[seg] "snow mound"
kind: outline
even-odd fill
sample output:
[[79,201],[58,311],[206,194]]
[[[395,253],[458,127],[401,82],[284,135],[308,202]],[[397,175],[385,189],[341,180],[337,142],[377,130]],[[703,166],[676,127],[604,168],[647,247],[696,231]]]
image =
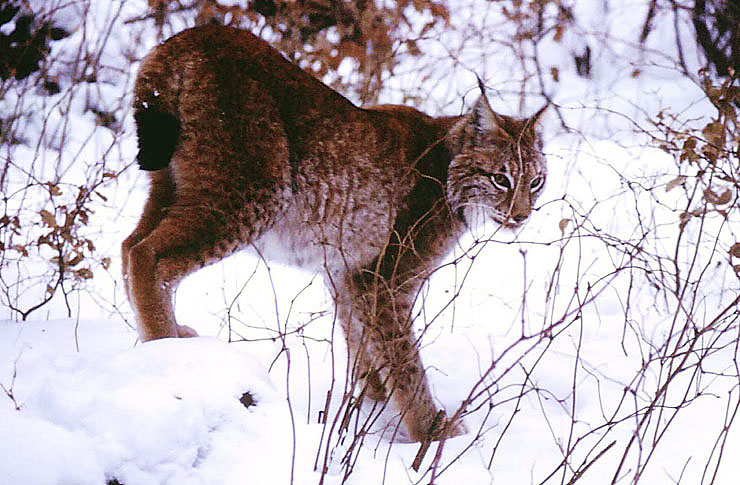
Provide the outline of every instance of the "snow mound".
[[[274,437],[281,436],[290,441],[290,424],[285,422],[284,400],[275,392],[263,366],[232,346],[212,338],[168,339],[113,351],[103,344],[101,352],[95,349],[60,351],[42,343],[37,345],[26,336],[2,340],[22,342],[13,368],[4,368],[1,382],[15,399],[1,399],[0,413],[4,438],[0,443],[0,457],[16,466],[0,468],[0,483],[58,484],[63,483],[102,483],[114,479],[123,484],[227,483],[254,476],[254,483],[288,483],[290,466],[276,467],[276,457],[287,444]],[[247,408],[239,400],[248,391],[257,403]],[[12,334],[19,324],[7,323],[3,334]],[[45,322],[48,326],[61,325],[57,322]]]

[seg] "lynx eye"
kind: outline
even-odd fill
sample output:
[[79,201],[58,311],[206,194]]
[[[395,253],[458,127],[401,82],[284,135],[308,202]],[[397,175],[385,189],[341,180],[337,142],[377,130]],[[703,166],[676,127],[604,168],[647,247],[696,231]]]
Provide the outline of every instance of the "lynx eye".
[[505,190],[511,189],[513,185],[511,178],[508,174],[502,173],[497,173],[492,175],[492,179],[493,183],[496,187],[500,189]]
[[541,176],[536,176],[531,180],[530,184],[530,188],[533,193],[542,187],[544,183],[544,178]]

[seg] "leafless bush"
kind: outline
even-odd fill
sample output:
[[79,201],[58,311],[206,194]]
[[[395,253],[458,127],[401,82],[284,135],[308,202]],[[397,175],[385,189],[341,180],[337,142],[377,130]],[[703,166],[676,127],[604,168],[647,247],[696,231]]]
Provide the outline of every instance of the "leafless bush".
[[[665,472],[673,482],[714,483],[729,459],[727,445],[740,405],[738,360],[740,285],[740,171],[737,108],[740,98],[737,73],[710,71],[693,43],[696,2],[645,1],[639,14],[622,12],[615,1],[595,13],[580,2],[556,0],[504,0],[455,4],[455,10],[443,2],[382,4],[353,2],[251,2],[245,7],[226,7],[214,1],[150,1],[148,11],[98,11],[88,2],[78,3],[80,18],[90,21],[42,61],[40,73],[1,82],[3,214],[0,218],[0,289],[13,318],[25,318],[58,301],[66,315],[79,310],[73,297],[117,262],[117,247],[101,249],[97,241],[114,231],[99,222],[101,214],[125,226],[118,212],[134,176],[121,147],[132,143],[128,105],[132,71],[109,61],[111,40],[124,21],[139,37],[129,50],[115,54],[134,63],[156,41],[185,26],[214,19],[258,30],[295,60],[358,101],[379,100],[415,104],[434,114],[461,112],[475,97],[476,75],[485,81],[496,109],[525,115],[546,101],[552,105],[546,131],[551,174],[548,193],[526,230],[516,235],[494,231],[466,239],[418,297],[415,326],[423,350],[466,332],[493,340],[487,345],[449,347],[467,350],[466,364],[479,366],[476,380],[469,382],[453,415],[467,421],[469,434],[452,442],[432,444],[419,457],[420,483],[433,483],[475,452],[495,474],[513,450],[521,451],[522,430],[532,422],[545,458],[520,475],[533,483],[618,483],[655,483],[651,465],[676,449],[674,432],[686,419],[702,421],[703,442],[712,443],[701,455],[676,456]],[[314,278],[303,281],[287,299],[281,295],[288,284],[262,262],[252,260],[254,271],[241,269],[232,288],[224,289],[218,314],[229,339],[275,342],[274,365],[284,371],[292,420],[323,424],[314,464],[326,483],[331,468],[344,480],[351,476],[362,454],[390,456],[391,450],[369,439],[381,419],[381,406],[368,410],[354,385],[327,298]],[[694,89],[681,107],[659,102],[659,93],[633,88],[643,80],[664,77]],[[249,309],[247,289],[268,282],[276,295],[268,316]],[[675,26],[675,42],[651,41],[661,21]],[[320,387],[315,384],[321,358],[328,360],[330,375]],[[52,20],[61,2],[35,13],[41,21]],[[59,93],[37,95],[45,79],[58,83]],[[635,27],[631,30],[600,28],[598,18]],[[97,295],[114,309],[117,296]],[[429,374],[457,371],[430,367]],[[619,75],[599,71],[612,64]],[[126,92],[111,92],[110,86],[126,86]],[[92,37],[93,18],[102,28]],[[383,440],[395,440],[393,426]],[[390,19],[404,21],[398,31]]]
[[[128,113],[127,95],[110,90],[114,83],[126,84],[128,73],[109,63],[103,54],[110,51],[109,44],[123,7],[107,12],[97,11],[90,2],[37,2],[23,7],[15,18],[16,25],[24,18],[32,32],[31,41],[13,40],[12,45],[27,52],[31,45],[47,42],[48,47],[36,51],[40,69],[5,78],[0,86],[2,131],[2,172],[0,180],[3,196],[0,224],[0,287],[4,304],[11,312],[6,317],[26,319],[29,315],[53,303],[62,305],[68,316],[74,311],[70,297],[86,287],[94,273],[108,270],[112,256],[96,247],[98,227],[90,227],[91,215],[107,206],[109,189],[125,166],[121,162],[119,146],[124,134],[122,122]],[[70,35],[52,35],[48,27],[61,19],[63,26],[55,29]]]

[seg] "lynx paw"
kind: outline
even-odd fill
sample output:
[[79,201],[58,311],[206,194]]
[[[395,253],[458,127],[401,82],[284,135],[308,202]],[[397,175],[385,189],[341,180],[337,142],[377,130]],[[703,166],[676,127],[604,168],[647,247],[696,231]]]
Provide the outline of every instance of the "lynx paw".
[[198,334],[195,330],[188,326],[184,325],[177,325],[177,336],[181,338],[185,338],[196,337],[198,336]]
[[447,417],[444,410],[441,410],[436,413],[425,439],[418,441],[437,441],[462,435],[468,432],[464,424],[461,420],[453,420]]
[[464,423],[460,420],[452,420],[445,417],[445,423],[444,428],[440,437],[450,438],[466,434],[468,430]]
[[418,472],[426,454],[430,447],[432,441],[439,441],[461,435],[466,433],[466,429],[463,423],[459,420],[452,420],[447,418],[444,410],[440,410],[436,414],[433,419],[425,438],[419,440],[421,445],[412,464],[412,469]]

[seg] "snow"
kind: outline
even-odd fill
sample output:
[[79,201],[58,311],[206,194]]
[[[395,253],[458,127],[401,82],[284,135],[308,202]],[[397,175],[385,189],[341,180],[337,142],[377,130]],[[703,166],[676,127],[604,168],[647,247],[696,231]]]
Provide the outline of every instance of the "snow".
[[[292,457],[292,431],[286,401],[260,360],[250,356],[243,345],[230,345],[214,338],[169,339],[131,347],[133,334],[120,328],[107,328],[105,323],[65,321],[23,323],[6,322],[0,328],[2,355],[15,357],[2,363],[2,380],[15,398],[1,401],[3,422],[2,459],[5,464],[0,471],[0,483],[103,483],[105,479],[134,484],[233,483],[249,477],[250,483],[289,483],[293,467],[295,484],[318,481],[318,474],[312,471],[321,425],[296,421],[297,453]],[[409,464],[416,452],[416,445],[395,445],[397,469]],[[356,466],[382,474],[383,463],[366,458]],[[257,403],[247,409],[238,401],[247,390]],[[373,473],[352,483],[377,483],[377,473]],[[57,344],[64,341],[72,343],[65,348]],[[83,336],[75,347],[75,334]]]
[[[562,44],[546,40],[537,56],[560,69],[560,82],[545,81],[558,106],[546,114],[546,147],[550,170],[541,205],[521,232],[467,235],[432,280],[418,305],[417,334],[423,334],[422,355],[436,402],[452,416],[469,397],[465,435],[431,446],[418,473],[410,469],[420,444],[391,442],[395,411],[388,408],[359,445],[353,433],[372,413],[367,407],[353,416],[349,433],[340,433],[335,422],[343,413],[347,370],[346,349],[326,291],[317,276],[265,263],[248,254],[239,254],[184,281],[176,295],[177,320],[198,330],[203,337],[139,344],[119,283],[118,245],[132,228],[145,196],[145,181],[129,168],[115,180],[120,190],[95,211],[95,245],[114,259],[110,271],[100,272],[76,301],[55,300],[25,323],[3,307],[0,340],[0,484],[180,484],[249,483],[402,484],[406,483],[473,484],[567,483],[571,475],[558,466],[568,454],[570,471],[592,461],[577,483],[609,484],[625,452],[627,456],[618,483],[632,483],[635,466],[652,453],[639,483],[738,483],[740,438],[735,425],[723,435],[737,403],[737,319],[712,322],[740,290],[727,262],[726,249],[737,240],[738,221],[707,215],[700,229],[690,224],[677,250],[678,219],[688,203],[679,190],[666,192],[663,187],[683,170],[670,155],[646,143],[649,134],[633,127],[668,107],[700,127],[714,114],[695,82],[675,74],[672,18],[658,17],[644,53],[633,43],[646,6],[642,1],[604,13],[594,2],[574,2],[580,24],[566,31]],[[1,111],[18,102],[44,115],[24,121],[23,135],[35,143],[13,147],[15,158],[62,169],[64,197],[75,198],[75,186],[90,177],[78,161],[102,160],[104,168],[118,171],[135,157],[131,112],[125,112],[118,132],[96,128],[88,103],[108,109],[129,96],[136,59],[155,43],[154,30],[123,22],[145,11],[146,1],[92,1],[81,24],[79,2],[34,2],[74,35],[54,45],[55,54],[71,63],[84,41],[104,58],[98,82],[50,97],[23,96],[21,102],[8,90]],[[542,105],[536,96],[520,102],[518,60],[485,58],[483,45],[435,67],[441,77],[428,106],[456,107],[475,98],[473,67],[486,79],[495,110],[528,113]],[[678,302],[673,294],[655,293],[650,283],[655,267],[641,268],[616,241],[638,242],[640,225],[648,228],[643,250],[651,255],[682,254],[681,271],[702,289],[695,300]],[[575,77],[568,53],[604,36],[612,40],[607,49],[595,41],[593,79]],[[625,451],[646,406],[664,407],[640,433],[646,446]],[[501,19],[462,8],[454,15],[470,13],[481,30]],[[9,213],[21,202],[32,213],[41,199],[11,198],[5,202]],[[706,332],[695,348],[682,341],[685,330]],[[64,82],[71,74],[62,62],[49,68]],[[700,64],[698,53],[687,48],[684,54],[692,70]],[[418,71],[388,83],[420,83]],[[19,280],[44,268],[18,267]],[[45,290],[33,288],[19,297],[31,301]],[[660,399],[655,396],[675,370],[669,390]],[[248,391],[257,403],[246,408],[239,400]],[[649,184],[651,190],[631,191],[630,183]],[[557,129],[562,115],[573,133]],[[713,477],[720,446],[725,456]],[[441,457],[435,470],[428,469],[438,451]],[[58,105],[72,113],[66,119]]]

